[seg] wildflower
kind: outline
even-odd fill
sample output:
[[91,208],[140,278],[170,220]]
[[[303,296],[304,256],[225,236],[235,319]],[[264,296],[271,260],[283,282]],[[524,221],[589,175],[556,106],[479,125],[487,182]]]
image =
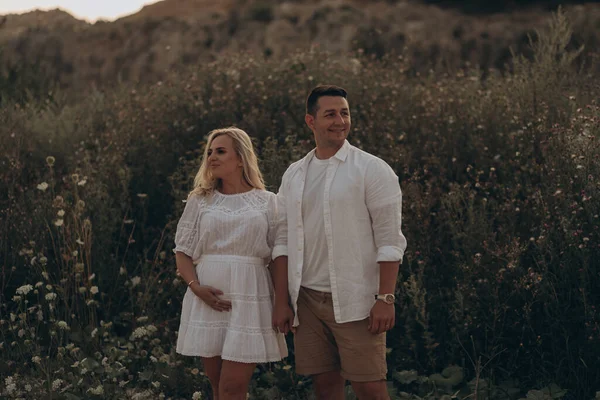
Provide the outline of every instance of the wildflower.
[[87,288],[85,287],[79,287],[78,291],[79,291],[80,294],[84,294],[87,290]]
[[16,390],[16,384],[15,384],[12,376],[8,376],[10,377],[5,378],[5,392],[10,395],[14,393]]
[[201,400],[202,398],[202,394],[199,392],[194,392],[192,398],[192,400]]
[[98,328],[94,328],[94,329],[91,333],[91,337],[93,338],[97,335],[98,331]]
[[38,190],[42,191],[42,192],[47,190],[49,186],[46,182],[43,182],[39,184],[38,183],[37,188]]
[[124,267],[120,267],[119,273],[121,274],[119,275],[125,275],[126,273],[126,269]]
[[57,213],[57,216],[62,218],[65,214],[65,213],[64,209],[60,209]]
[[77,257],[78,255],[78,251],[76,250],[75,249],[72,253],[73,258],[74,257]]
[[20,338],[22,338],[25,334],[26,333],[24,329],[20,329],[18,332],[19,339]]
[[42,256],[39,258],[39,262],[44,265],[47,264],[48,259],[46,258],[48,257]]
[[93,295],[97,294],[99,291],[98,287],[96,286],[92,286],[90,289],[90,293]]
[[52,301],[56,299],[57,295],[56,293],[52,292],[45,295],[45,299],[48,301]]
[[88,389],[88,393],[89,392],[95,395],[103,395],[104,393],[103,387],[101,384],[96,387],[97,388],[92,388]]
[[62,208],[64,204],[64,198],[61,196],[56,196],[54,200],[53,201],[53,207],[58,208]]
[[138,322],[142,323],[147,322],[148,318],[147,316],[144,316],[137,318],[137,322]]
[[31,392],[33,388],[32,387],[30,384],[26,384],[24,387],[27,392]]
[[32,358],[32,362],[34,362],[36,364],[40,364],[41,362],[41,358],[39,356],[35,356],[33,357]]
[[64,220],[62,219],[56,219],[58,220],[54,221],[54,225],[58,227],[59,227],[63,226],[64,222]]
[[157,389],[160,387],[160,382],[156,381],[155,381],[151,383],[152,386]]
[[37,257],[33,257],[30,262],[30,265],[33,266],[34,266],[36,261],[37,261]]
[[76,242],[76,243],[80,245],[84,245],[84,243],[81,239],[77,239]]
[[16,291],[17,294],[26,295],[31,291],[33,290],[33,286],[28,284],[26,285],[24,285],[18,288]]
[[55,162],[55,157],[51,156],[47,156],[46,158],[46,162],[49,167],[50,167],[54,166]]
[[62,386],[63,382],[63,380],[59,379],[57,379],[52,382],[52,390],[56,391],[57,390]]
[[58,327],[62,330],[67,330],[68,328],[68,324],[64,321],[59,321],[57,324]]
[[132,287],[134,287],[141,283],[141,278],[138,276],[135,277],[131,279]]
[[12,300],[15,302],[18,302],[22,300],[22,297],[20,296],[15,296],[17,295],[13,296]]
[[42,277],[43,275],[44,279],[49,280],[49,276],[47,272],[43,271],[45,272],[42,272]]
[[88,180],[84,179],[78,182],[78,186],[83,186],[88,182],[86,181]]
[[94,279],[95,277],[95,273],[94,273],[88,277],[89,282],[90,281]]

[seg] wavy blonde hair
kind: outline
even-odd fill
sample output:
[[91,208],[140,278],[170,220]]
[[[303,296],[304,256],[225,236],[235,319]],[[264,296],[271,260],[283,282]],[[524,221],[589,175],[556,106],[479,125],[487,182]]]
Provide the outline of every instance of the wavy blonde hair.
[[265,186],[262,174],[258,166],[258,160],[251,140],[248,134],[244,131],[235,127],[227,127],[229,128],[215,129],[209,133],[208,138],[200,168],[194,179],[194,189],[189,193],[203,196],[211,195],[221,184],[221,180],[213,177],[208,164],[208,152],[214,139],[220,136],[226,135],[232,138],[234,150],[241,160],[243,165],[243,179],[253,188],[265,190]]

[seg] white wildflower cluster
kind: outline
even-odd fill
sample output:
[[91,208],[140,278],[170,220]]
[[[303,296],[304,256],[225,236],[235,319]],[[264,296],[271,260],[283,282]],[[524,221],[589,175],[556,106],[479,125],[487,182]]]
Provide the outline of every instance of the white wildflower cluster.
[[132,288],[140,284],[141,280],[142,279],[138,276],[131,278]]
[[90,289],[90,293],[93,295],[97,294],[99,291],[98,287],[96,286],[92,286]]
[[58,321],[57,324],[58,328],[62,330],[68,330],[69,328],[67,322],[63,321]]
[[200,400],[202,399],[202,395],[201,392],[194,392],[192,396],[192,400]]
[[153,325],[148,325],[144,327],[139,327],[135,329],[135,330],[132,334],[132,339],[137,339],[145,337],[150,336],[157,331],[157,328]]
[[16,291],[16,293],[20,295],[26,295],[33,290],[33,286],[29,284],[19,287]]
[[61,387],[64,381],[60,379],[57,379],[52,382],[52,390],[55,391],[59,390]]
[[12,395],[16,390],[16,382],[15,384],[14,379],[12,376],[8,376],[10,377],[5,378],[5,393],[9,394],[7,395]]
[[101,385],[96,386],[98,387],[88,389],[87,393],[88,392],[94,395],[103,395],[104,393],[103,386]]
[[48,292],[45,296],[45,299],[48,301],[52,301],[56,299],[57,298],[57,294],[53,292],[49,293]]

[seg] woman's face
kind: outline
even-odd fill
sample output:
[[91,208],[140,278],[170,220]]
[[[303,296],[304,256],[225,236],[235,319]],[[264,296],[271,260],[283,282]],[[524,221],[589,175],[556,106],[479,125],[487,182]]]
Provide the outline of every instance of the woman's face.
[[229,135],[221,135],[213,139],[208,151],[208,165],[213,177],[221,179],[229,179],[241,177],[243,164],[241,159],[235,151],[233,140]]

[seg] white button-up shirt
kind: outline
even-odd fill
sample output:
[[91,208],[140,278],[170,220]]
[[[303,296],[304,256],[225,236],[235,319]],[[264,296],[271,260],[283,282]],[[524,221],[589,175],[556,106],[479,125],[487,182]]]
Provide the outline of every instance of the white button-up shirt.
[[[388,164],[382,160],[351,145],[346,140],[344,145],[329,161],[326,174],[324,198],[324,222],[328,253],[328,263],[335,320],[340,323],[362,320],[368,317],[375,300],[374,295],[378,293],[380,272],[378,262],[393,262],[402,260],[406,246],[406,239],[401,231],[401,208],[402,196],[397,176]],[[302,159],[292,164],[285,173],[277,196],[279,217],[273,257],[288,256],[288,287],[295,315],[294,326],[299,324],[297,313],[297,301],[302,279],[304,251],[312,251],[304,248],[304,231],[302,213],[303,190],[309,163],[315,155],[314,149]]]

